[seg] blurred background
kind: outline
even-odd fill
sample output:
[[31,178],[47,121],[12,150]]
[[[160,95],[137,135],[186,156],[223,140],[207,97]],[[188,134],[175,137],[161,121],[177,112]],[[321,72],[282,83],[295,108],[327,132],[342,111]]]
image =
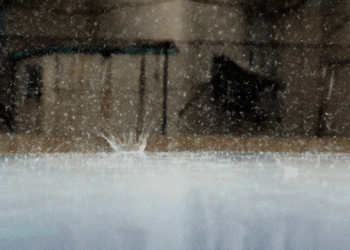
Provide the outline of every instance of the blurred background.
[[52,141],[68,137],[70,141],[95,139],[102,130],[119,134],[133,132],[138,135],[145,131],[149,134],[169,137],[230,136],[236,137],[303,138],[348,138],[350,134],[350,89],[348,85],[350,58],[350,1],[330,0],[191,0],[150,1],[144,0],[5,0],[1,2],[0,17],[0,130],[4,141],[17,137],[48,138]]

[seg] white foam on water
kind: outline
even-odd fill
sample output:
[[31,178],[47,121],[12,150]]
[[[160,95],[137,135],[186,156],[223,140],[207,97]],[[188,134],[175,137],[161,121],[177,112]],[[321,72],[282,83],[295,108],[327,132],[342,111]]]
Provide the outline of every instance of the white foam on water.
[[215,249],[267,249],[350,249],[350,155],[290,154],[188,153],[156,153],[132,154],[117,152],[109,154],[66,154],[1,156],[0,161],[0,246],[6,249],[139,249],[192,249],[210,250]]

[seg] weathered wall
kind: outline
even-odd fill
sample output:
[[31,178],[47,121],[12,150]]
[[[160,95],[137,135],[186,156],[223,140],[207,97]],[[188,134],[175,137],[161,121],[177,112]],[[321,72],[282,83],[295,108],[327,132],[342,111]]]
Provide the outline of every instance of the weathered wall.
[[115,39],[121,39],[130,40],[134,39],[173,40],[183,39],[183,26],[185,22],[183,14],[184,10],[183,3],[182,1],[176,1],[172,2],[168,2],[150,6],[122,7],[114,9],[111,11],[103,14],[95,19],[97,27],[96,38]]
[[[350,3],[346,4],[342,4],[340,8],[334,11],[334,21],[326,23],[326,26],[329,31],[326,35],[326,42],[330,47],[325,49],[323,56],[323,63],[327,66],[328,74],[328,78],[325,84],[325,91],[327,96],[325,104],[325,115],[326,134],[330,136],[350,136],[350,88],[349,83],[350,51],[350,38],[349,34],[350,24],[347,17],[350,10]],[[333,79],[331,79],[333,74]]]
[[87,136],[91,133],[95,132],[100,125],[102,118],[100,109],[101,105],[101,95],[103,84],[102,80],[103,68],[101,67],[103,60],[102,56],[90,55],[55,55],[51,56],[46,56],[42,58],[42,62],[44,70],[43,109],[44,114],[43,119],[43,133],[48,135],[52,134],[59,135],[70,135]]
[[[136,132],[137,128],[147,130],[152,129],[156,132],[161,132],[163,94],[163,71],[164,55],[113,55],[109,57],[103,57],[97,54],[93,55],[73,54],[59,54],[57,55],[49,55],[21,61],[17,66],[17,81],[18,91],[16,96],[18,105],[16,118],[17,122],[17,131],[21,133],[30,133],[59,136],[74,136],[84,137],[101,132],[108,133],[123,133]],[[40,102],[29,103],[34,102],[26,97],[25,92],[27,81],[25,77],[25,65],[38,64],[43,66],[43,94]],[[140,94],[141,61],[144,60],[143,72],[144,84],[144,91]],[[144,105],[140,104],[142,97]]]
[[27,9],[23,8],[19,9],[9,8],[4,11],[4,35],[9,36],[32,37],[46,37],[58,39],[77,39],[81,40],[89,38],[91,34],[91,32],[89,20],[86,15],[79,14],[73,15],[64,12],[62,13],[48,13],[47,10],[40,9],[36,10]]
[[[94,40],[109,46],[117,41],[156,40],[173,40],[180,52],[169,57],[167,100],[167,135],[228,134],[238,134],[254,130],[254,122],[247,121],[239,128],[211,101],[212,95],[208,86],[213,55],[225,54],[247,70],[268,74],[272,73],[249,59],[249,51],[260,52],[244,42],[271,42],[251,39],[247,34],[247,21],[244,11],[237,5],[227,6],[181,1],[147,4],[141,1],[130,4],[112,1],[96,1],[93,5],[87,1],[75,2],[71,5],[66,1],[58,1],[50,9],[20,8],[8,8],[4,14],[5,26],[4,35],[10,39],[4,40],[4,55],[12,50],[22,50],[35,42],[37,47],[55,44],[74,46],[92,46]],[[18,82],[23,81],[21,63],[33,63],[36,59],[43,67],[44,91],[42,108],[36,109],[37,103],[22,98],[21,90],[17,87],[18,117],[18,131],[23,132],[86,136],[99,129],[126,130],[136,131],[151,126],[155,133],[161,133],[163,106],[163,87],[164,55],[113,55],[109,58],[98,55],[64,55],[59,54],[40,57],[17,64]],[[282,135],[287,136],[303,135],[315,136],[320,125],[324,124],[323,135],[350,136],[350,89],[348,85],[350,50],[349,24],[341,18],[348,12],[348,6],[341,6],[331,15],[321,8],[314,6],[307,6],[280,19],[277,24],[277,32],[272,40],[278,44],[278,52],[273,58],[277,63],[275,77],[285,82],[286,88],[282,95],[283,103]],[[144,78],[144,90],[139,86],[142,73]],[[331,30],[339,26],[330,36],[324,28]],[[99,12],[100,8],[111,8],[107,11]],[[95,8],[96,12],[91,15],[86,14]],[[320,108],[324,114],[320,119]]]
[[[236,61],[242,63],[243,47],[238,45],[245,40],[245,22],[242,11],[238,7],[216,6],[205,4],[187,3],[186,10],[187,21],[184,28],[185,40],[177,43],[180,49],[179,55],[171,58],[171,63],[170,71],[174,79],[183,79],[183,81],[169,82],[169,133],[173,135],[184,134],[194,135],[201,134],[223,134],[226,128],[222,123],[218,124],[218,120],[221,115],[216,106],[212,104],[210,89],[208,85],[211,79],[211,69],[213,56],[224,54],[232,58]],[[183,115],[179,114],[183,111]]]
[[[344,18],[347,14],[347,6],[342,5],[330,11],[326,8],[310,6],[301,9],[287,18],[282,20],[280,24],[280,34],[278,38],[282,45],[281,66],[278,70],[278,75],[288,84],[284,94],[286,110],[283,121],[286,135],[301,135],[314,136],[319,133],[323,136],[350,136],[349,118],[348,100],[350,93],[347,81],[349,72],[346,65],[337,66],[335,62],[350,59],[349,48],[350,42],[347,30],[350,26]],[[322,132],[318,132],[320,126],[324,127]],[[334,30],[339,24],[342,28]]]

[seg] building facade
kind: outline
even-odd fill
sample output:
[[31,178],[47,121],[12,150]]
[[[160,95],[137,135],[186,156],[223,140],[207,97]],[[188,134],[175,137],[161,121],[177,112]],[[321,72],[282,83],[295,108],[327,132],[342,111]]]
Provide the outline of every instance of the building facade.
[[[149,131],[170,136],[225,135],[321,136],[350,136],[350,130],[350,89],[347,85],[350,59],[348,29],[348,9],[350,5],[345,1],[286,1],[281,5],[267,7],[264,1],[120,1],[113,0],[99,1],[34,1],[28,2],[19,1],[3,1],[1,19],[1,91],[4,115],[0,119],[2,132],[9,132],[11,123],[14,133],[36,134],[48,136],[70,136],[87,137],[103,131],[121,133]],[[225,56],[253,77],[257,77],[279,82],[281,86],[275,95],[261,94],[256,101],[272,118],[258,124],[252,110],[238,117],[233,110],[224,109],[213,99],[213,80],[214,57]]]

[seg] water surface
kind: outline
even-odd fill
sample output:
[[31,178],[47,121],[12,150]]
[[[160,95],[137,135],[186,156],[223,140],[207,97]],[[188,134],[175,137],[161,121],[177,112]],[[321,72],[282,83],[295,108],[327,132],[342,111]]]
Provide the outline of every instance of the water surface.
[[135,249],[214,249],[350,249],[350,156],[345,154],[298,154],[256,153],[214,153],[143,153],[17,155],[4,155],[0,159],[0,246],[6,249]]

